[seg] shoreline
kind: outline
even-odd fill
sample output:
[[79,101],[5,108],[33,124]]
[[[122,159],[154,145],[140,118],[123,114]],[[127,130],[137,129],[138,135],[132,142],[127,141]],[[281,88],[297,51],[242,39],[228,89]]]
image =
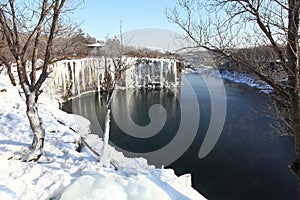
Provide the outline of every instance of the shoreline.
[[[1,159],[0,174],[1,177],[0,184],[6,186],[0,190],[0,199],[57,199],[70,197],[76,193],[83,197],[95,197],[107,200],[113,196],[118,199],[165,199],[205,199],[202,195],[191,186],[191,174],[176,176],[173,169],[157,169],[152,166],[148,165],[146,159],[142,158],[126,158],[123,153],[115,150],[113,146],[108,148],[112,159],[116,160],[120,166],[118,172],[112,168],[103,168],[96,157],[90,151],[87,147],[83,147],[81,152],[76,151],[81,136],[87,137],[87,140],[94,150],[100,152],[102,145],[102,140],[89,132],[89,121],[81,116],[67,113],[59,109],[58,94],[53,91],[50,93],[43,93],[39,99],[39,113],[46,131],[43,155],[38,162],[22,162],[19,160],[23,154],[28,151],[32,141],[32,133],[26,117],[26,106],[16,87],[12,86],[7,77],[2,71],[1,78],[0,88],[6,90],[0,94],[0,113],[2,117],[0,119],[0,127],[2,130],[0,134],[0,161]],[[77,193],[83,189],[86,193]],[[113,194],[109,191],[115,191]],[[101,198],[99,193],[103,194]],[[99,184],[99,187],[94,187]]]
[[269,94],[273,92],[273,88],[269,85],[260,80],[255,80],[255,77],[248,74],[236,72],[237,71],[222,70],[221,72],[219,69],[211,67],[201,67],[197,68],[190,68],[185,70],[185,73],[195,73],[200,74],[206,72],[204,73],[209,73],[224,80],[226,80],[230,81],[234,83],[243,84],[253,88],[256,88],[257,90],[266,94]]

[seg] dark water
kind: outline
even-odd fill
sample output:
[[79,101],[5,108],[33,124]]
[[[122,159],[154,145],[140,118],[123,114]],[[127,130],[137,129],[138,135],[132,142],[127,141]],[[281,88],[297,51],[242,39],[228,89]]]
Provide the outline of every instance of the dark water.
[[[167,167],[173,167],[177,174],[192,173],[193,187],[210,199],[228,199],[232,200],[255,199],[297,199],[297,183],[295,178],[288,169],[288,164],[293,161],[294,156],[293,147],[293,141],[291,137],[277,136],[270,126],[275,120],[266,117],[266,113],[272,114],[273,110],[269,108],[270,103],[267,96],[247,86],[225,82],[227,108],[225,122],[220,138],[210,153],[201,160],[198,156],[199,150],[202,144],[210,123],[215,123],[210,121],[212,114],[211,96],[204,80],[206,76],[194,74],[183,75],[191,85],[198,101],[200,116],[200,120],[196,120],[194,115],[184,116],[190,122],[199,123],[197,134],[185,153]],[[113,115],[110,139],[112,145],[127,151],[127,156],[133,155],[129,152],[141,154],[161,149],[171,143],[176,135],[181,122],[181,116],[184,112],[181,107],[183,101],[192,103],[192,99],[186,92],[186,84],[179,89],[174,91],[164,90],[135,90],[130,92],[118,91],[112,105]],[[105,101],[96,94],[88,94],[69,102],[63,106],[66,111],[83,115],[92,121],[92,132],[102,135],[105,111],[104,106]],[[150,107],[155,104],[162,105],[167,113],[167,118],[162,129],[152,136],[148,138],[146,132],[141,131],[139,137],[124,133],[115,122],[116,116],[127,116],[127,112],[124,108],[128,109],[130,117],[120,119],[128,123],[127,118],[131,117],[135,124],[141,126],[146,126],[152,121],[148,114]],[[182,147],[179,142],[170,152],[168,156],[172,157]],[[146,157],[151,164],[158,164],[158,158]],[[185,135],[181,137],[182,141],[191,136],[188,126]],[[154,111],[159,122],[164,114],[160,111]],[[209,90],[218,90],[220,86],[216,85]]]

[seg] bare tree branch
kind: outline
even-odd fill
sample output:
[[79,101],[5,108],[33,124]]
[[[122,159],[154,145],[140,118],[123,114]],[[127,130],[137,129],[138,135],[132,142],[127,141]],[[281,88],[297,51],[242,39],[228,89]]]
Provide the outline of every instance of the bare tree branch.
[[[176,24],[194,41],[197,46],[220,55],[236,64],[236,68],[241,67],[249,70],[259,78],[273,87],[274,92],[270,97],[275,101],[278,115],[277,117],[282,118],[282,125],[286,126],[288,130],[292,130],[295,143],[295,150],[296,156],[295,161],[290,167],[291,171],[297,176],[299,193],[298,199],[300,199],[300,92],[300,65],[299,28],[300,18],[299,20],[300,0],[215,0],[198,3],[198,8],[194,12],[199,14],[201,20],[196,21],[191,17],[192,15],[186,7],[192,8],[194,3],[187,0],[178,0],[178,7],[173,9],[169,9],[165,16],[171,21]],[[280,61],[273,71],[270,66],[264,63],[277,62]],[[269,52],[264,55],[259,55],[260,51],[263,48]],[[226,19],[219,21],[218,17],[210,18],[213,15],[220,16]],[[281,81],[283,77],[288,81]],[[183,12],[178,12],[179,8]],[[209,19],[205,21],[201,18]],[[193,22],[191,26],[189,22]]]
[[[13,0],[9,0],[7,5],[0,5],[0,29],[3,35],[5,42],[3,43],[13,56],[17,68],[18,74],[19,82],[25,95],[25,99],[27,107],[26,113],[29,120],[30,126],[33,132],[34,136],[32,144],[32,152],[24,157],[23,160],[28,161],[34,161],[38,160],[42,153],[44,143],[45,131],[40,118],[39,119],[37,102],[41,92],[41,87],[51,71],[47,68],[54,58],[53,51],[53,43],[55,36],[60,32],[59,28],[63,26],[59,24],[65,11],[72,9],[66,7],[67,0],[49,0],[35,1],[33,4],[35,8],[41,10],[38,12],[33,9],[25,9],[29,7],[23,2]],[[0,59],[7,67],[8,74],[13,84],[16,85],[12,72],[12,66],[5,55],[1,54]],[[42,57],[43,63],[41,67],[42,72],[36,81],[37,60]],[[31,60],[31,69],[27,64],[27,60]],[[32,21],[25,21],[28,19],[32,19]],[[54,59],[59,60],[60,56]],[[30,72],[30,78],[27,76]]]

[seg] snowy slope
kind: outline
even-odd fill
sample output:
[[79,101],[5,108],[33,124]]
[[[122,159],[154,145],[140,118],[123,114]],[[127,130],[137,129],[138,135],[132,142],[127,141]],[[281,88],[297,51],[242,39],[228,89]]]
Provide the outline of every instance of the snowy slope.
[[114,199],[118,200],[127,199],[164,199],[176,199],[180,200],[189,199],[204,199],[198,192],[191,187],[191,178],[189,174],[177,178],[172,169],[156,169],[152,166],[148,165],[145,159],[139,158],[125,158],[121,152],[117,152],[113,147],[110,147],[110,154],[117,166],[119,170],[111,168],[104,168],[98,163],[98,159],[88,148],[84,147],[81,152],[77,152],[76,150],[80,136],[84,137],[91,147],[99,153],[103,141],[94,135],[89,135],[89,121],[84,118],[77,115],[68,114],[58,109],[58,103],[44,94],[39,103],[39,110],[46,132],[44,153],[38,162],[32,162],[28,163],[18,160],[22,154],[26,153],[32,141],[32,135],[26,115],[26,109],[24,101],[20,96],[16,87],[11,86],[7,76],[0,74],[0,125],[0,199],[6,200],[13,199],[31,200],[54,199]]

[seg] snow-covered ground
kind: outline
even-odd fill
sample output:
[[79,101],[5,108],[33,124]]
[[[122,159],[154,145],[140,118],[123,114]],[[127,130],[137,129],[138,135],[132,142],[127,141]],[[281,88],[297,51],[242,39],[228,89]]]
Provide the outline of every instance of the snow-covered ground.
[[39,112],[46,130],[46,136],[43,156],[36,162],[22,162],[18,160],[22,154],[26,153],[31,144],[33,136],[26,115],[26,107],[24,101],[20,96],[16,87],[11,86],[8,77],[1,73],[0,78],[0,164],[0,200],[19,199],[25,200],[60,199],[94,199],[121,200],[126,199],[130,200],[175,199],[181,200],[190,199],[194,200],[205,199],[195,190],[191,186],[191,177],[189,174],[177,177],[172,169],[156,169],[152,166],[148,165],[146,160],[142,158],[125,158],[121,152],[117,152],[113,147],[110,147],[110,155],[118,169],[110,168],[105,168],[100,165],[96,156],[88,148],[84,147],[81,152],[76,151],[80,137],[84,137],[89,145],[99,153],[102,146],[102,140],[95,135],[89,134],[89,121],[84,118],[77,115],[68,114],[58,109],[59,107],[58,102],[44,95],[39,103]]
[[209,66],[201,66],[203,67],[186,69],[185,72],[188,73],[193,73],[204,74],[208,73],[210,74],[232,82],[237,83],[248,85],[248,86],[253,87],[264,93],[268,94],[272,92],[274,90],[271,86],[264,82],[248,74],[236,72],[234,71],[224,70],[221,72],[217,69],[213,67]]
[[264,93],[269,94],[273,89],[271,86],[264,82],[259,80],[253,76],[246,74],[233,71],[225,70],[224,70],[220,73],[219,71],[218,76],[220,77],[227,80],[237,83],[245,84],[251,87],[253,87]]

